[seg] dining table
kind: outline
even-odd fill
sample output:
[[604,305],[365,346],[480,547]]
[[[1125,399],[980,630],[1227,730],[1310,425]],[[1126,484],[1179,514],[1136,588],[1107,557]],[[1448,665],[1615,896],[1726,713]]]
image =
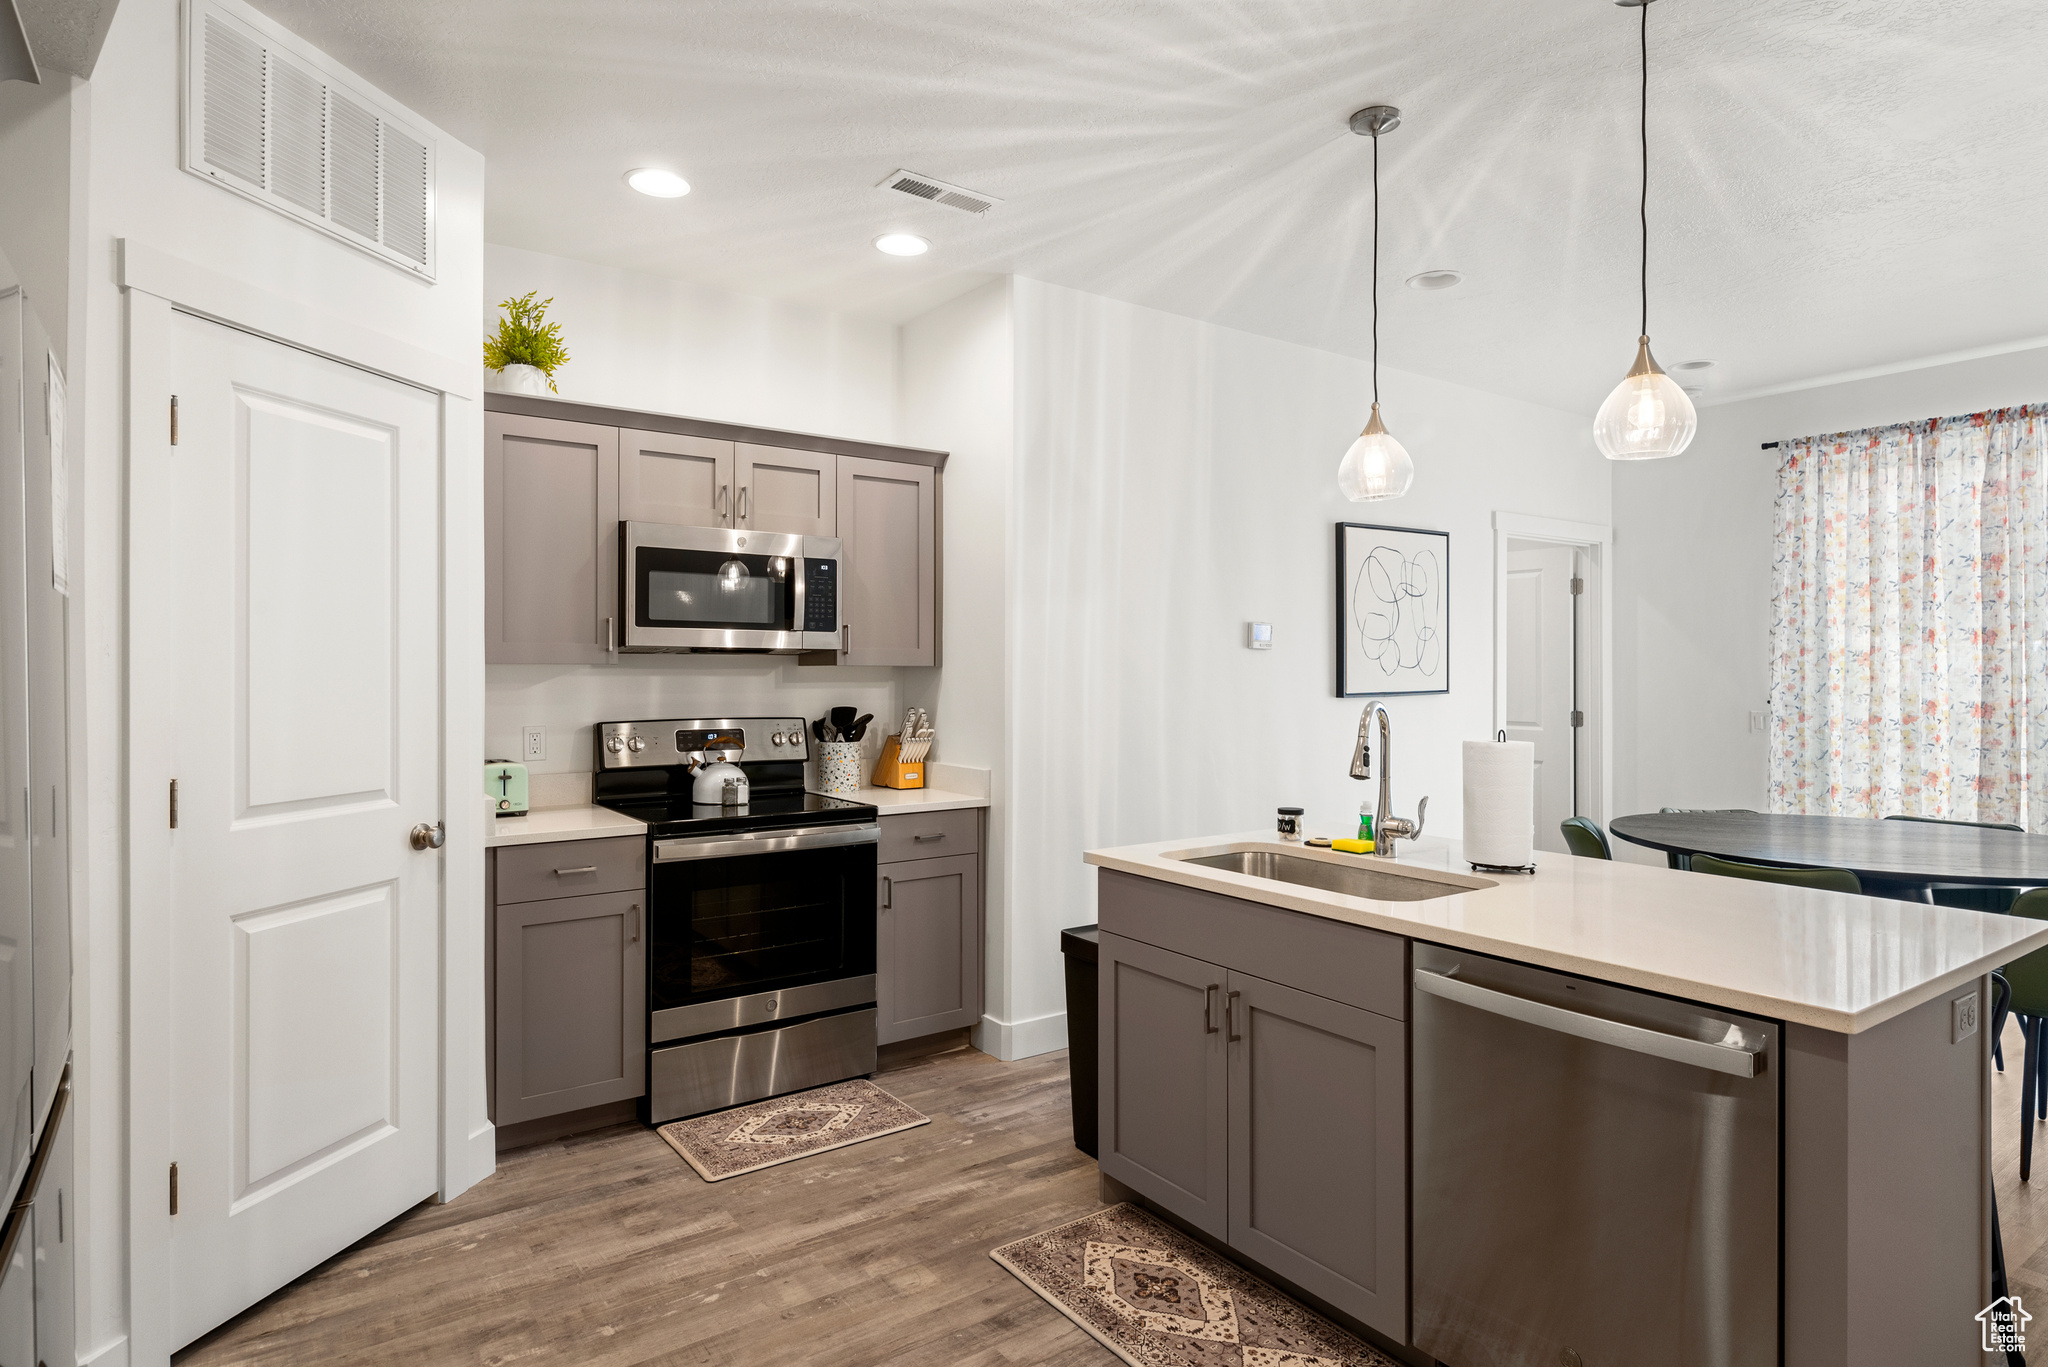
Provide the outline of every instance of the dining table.
[[1764,813],[1749,811],[1688,811],[1635,814],[1616,818],[1609,824],[1613,836],[1684,859],[1700,854],[1746,863],[1786,867],[1846,869],[1854,873],[1871,894],[1925,899],[1936,885],[2048,886],[2048,836],[1959,823]]

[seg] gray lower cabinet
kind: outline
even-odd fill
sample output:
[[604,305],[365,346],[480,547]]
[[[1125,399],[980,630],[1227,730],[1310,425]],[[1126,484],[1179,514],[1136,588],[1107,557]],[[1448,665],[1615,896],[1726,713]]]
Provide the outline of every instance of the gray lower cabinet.
[[486,661],[490,663],[605,663],[616,638],[619,496],[617,428],[487,411],[485,433]]
[[1265,1267],[1399,1342],[1407,1332],[1406,1026],[1398,1019],[1114,933],[1115,906],[1105,901],[1099,963],[1099,1141],[1101,1171]]
[[647,1031],[644,875],[638,888],[506,902],[524,886],[504,857],[566,850],[603,871],[613,850],[592,855],[594,847],[646,847],[638,837],[500,848],[490,881],[493,891],[490,1067],[493,1121],[503,1126],[638,1097],[645,1092]]
[[884,1044],[974,1025],[981,1015],[981,891],[979,855],[967,854],[879,865],[878,873],[878,1042]]

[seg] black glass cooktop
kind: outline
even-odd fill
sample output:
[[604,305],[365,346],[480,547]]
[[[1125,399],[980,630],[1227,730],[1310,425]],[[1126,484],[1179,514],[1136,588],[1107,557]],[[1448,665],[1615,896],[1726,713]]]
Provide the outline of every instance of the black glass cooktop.
[[827,824],[855,824],[878,819],[877,807],[809,792],[762,792],[757,789],[751,801],[744,807],[723,807],[713,804],[700,805],[668,794],[644,797],[599,797],[596,803],[648,824],[652,836],[669,836],[783,828]]

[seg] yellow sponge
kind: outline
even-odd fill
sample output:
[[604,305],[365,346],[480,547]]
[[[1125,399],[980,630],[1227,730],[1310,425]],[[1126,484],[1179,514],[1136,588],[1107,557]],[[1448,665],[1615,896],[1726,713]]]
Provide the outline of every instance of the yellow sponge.
[[1373,853],[1374,845],[1370,840],[1349,839],[1332,839],[1331,848],[1338,851],[1355,854]]

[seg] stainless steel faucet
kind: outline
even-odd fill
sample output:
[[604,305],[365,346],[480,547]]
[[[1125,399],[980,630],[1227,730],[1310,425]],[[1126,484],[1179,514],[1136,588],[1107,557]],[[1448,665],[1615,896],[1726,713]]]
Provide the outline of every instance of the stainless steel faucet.
[[1367,702],[1361,715],[1356,744],[1349,771],[1354,780],[1365,780],[1371,778],[1371,723],[1377,712],[1381,763],[1373,835],[1375,856],[1392,859],[1397,840],[1419,838],[1426,818],[1427,796],[1419,800],[1417,817],[1413,822],[1391,815],[1391,749],[1389,713],[1382,702],[1374,700]]

